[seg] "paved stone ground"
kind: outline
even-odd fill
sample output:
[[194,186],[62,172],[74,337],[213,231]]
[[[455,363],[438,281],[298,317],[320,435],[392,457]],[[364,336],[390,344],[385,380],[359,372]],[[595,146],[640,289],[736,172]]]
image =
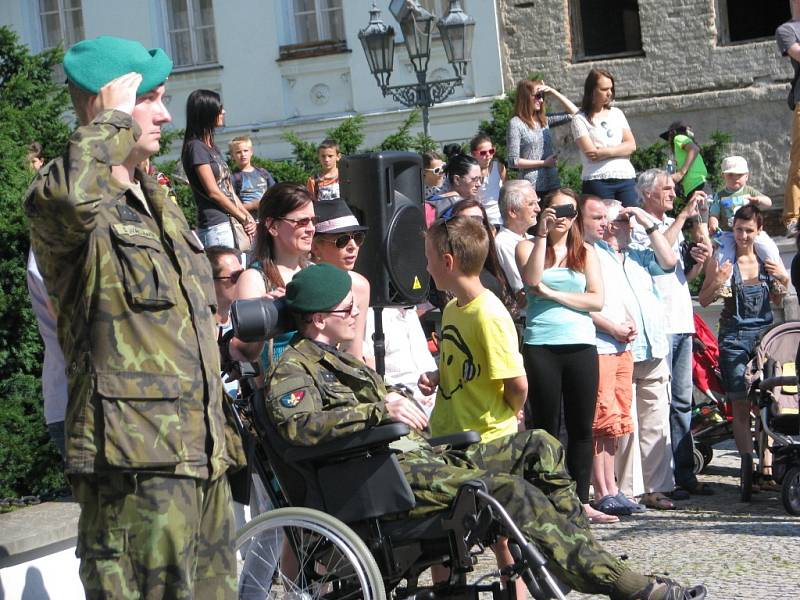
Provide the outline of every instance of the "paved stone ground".
[[[800,598],[800,517],[792,517],[785,513],[778,492],[754,494],[752,503],[740,502],[738,488],[738,456],[730,443],[715,450],[714,460],[699,479],[714,484],[716,495],[707,497],[699,496],[686,501],[676,502],[677,511],[648,511],[640,516],[623,517],[618,524],[592,525],[592,531],[608,550],[616,555],[626,555],[632,568],[648,573],[667,574],[682,582],[705,583],[709,591],[708,598],[721,600],[746,599],[780,600]],[[488,553],[480,558],[480,566],[488,570],[493,566],[493,556]],[[587,600],[601,597],[572,592],[568,598]]]

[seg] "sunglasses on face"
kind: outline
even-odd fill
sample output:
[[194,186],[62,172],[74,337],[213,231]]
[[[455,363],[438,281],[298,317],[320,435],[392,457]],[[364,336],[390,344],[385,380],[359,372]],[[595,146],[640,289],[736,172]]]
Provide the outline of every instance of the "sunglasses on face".
[[322,241],[335,244],[336,248],[343,249],[349,244],[350,240],[352,240],[358,248],[365,242],[365,232],[361,231],[356,232],[341,234],[334,238],[322,237],[318,238]]
[[234,272],[227,276],[221,277],[214,277],[213,280],[220,281],[229,280],[232,284],[236,284],[239,278],[244,271],[244,268]]
[[444,166],[436,166],[438,167],[429,168],[425,168],[424,171],[430,172],[436,175],[441,175],[444,171]]
[[342,314],[345,316],[351,315],[354,309],[354,300],[349,306],[343,309],[334,310],[320,311],[321,312],[329,314]]
[[545,97],[545,94],[542,92],[537,92],[532,96],[536,99],[540,101],[543,101]]
[[494,155],[496,150],[494,148],[490,148],[492,149],[478,151],[474,151],[473,154],[477,154],[483,157],[490,156]]
[[314,217],[306,217],[298,219],[282,218],[277,219],[279,220],[288,222],[293,225],[295,229],[305,228],[310,224],[316,225],[318,223],[318,219],[315,215]]

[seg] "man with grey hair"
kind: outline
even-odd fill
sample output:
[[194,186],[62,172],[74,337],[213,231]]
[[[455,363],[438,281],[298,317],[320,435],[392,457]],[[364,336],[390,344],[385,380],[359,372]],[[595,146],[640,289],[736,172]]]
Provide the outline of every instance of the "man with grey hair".
[[521,241],[531,237],[526,231],[537,223],[537,216],[540,211],[539,200],[535,190],[531,183],[526,180],[509,180],[501,188],[498,202],[500,211],[504,224],[494,239],[499,262],[512,289],[517,296],[522,291],[523,287],[515,257],[516,246]]
[[[687,274],[681,245],[685,243],[682,230],[688,220],[699,215],[698,204],[707,205],[705,192],[699,191],[693,193],[684,209],[673,219],[665,213],[673,210],[676,195],[674,182],[667,172],[659,169],[650,169],[639,176],[637,183],[643,209],[653,218],[654,222],[648,229],[636,223],[632,232],[632,240],[642,246],[650,247],[649,235],[655,228],[662,233],[672,247],[678,262],[675,272],[654,277],[665,310],[666,332],[670,338],[670,352],[668,358],[671,376],[670,429],[674,463],[675,482],[679,489],[672,497],[685,500],[689,494],[710,495],[714,490],[698,481],[693,468],[693,442],[691,432],[692,382],[692,335],[695,331],[692,301],[687,282],[698,275],[711,250],[707,243],[701,242],[692,246],[691,255],[697,263]],[[694,239],[704,239],[697,233]]]

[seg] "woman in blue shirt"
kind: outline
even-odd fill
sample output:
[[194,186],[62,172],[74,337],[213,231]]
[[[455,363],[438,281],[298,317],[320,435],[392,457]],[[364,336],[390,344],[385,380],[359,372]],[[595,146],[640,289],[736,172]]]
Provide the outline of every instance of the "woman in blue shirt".
[[595,328],[589,313],[603,308],[603,292],[598,260],[592,247],[584,243],[576,193],[567,188],[561,188],[546,197],[533,240],[521,241],[517,248],[517,259],[522,279],[526,287],[528,306],[523,351],[529,383],[529,393],[526,405],[526,427],[543,429],[555,437],[559,434],[563,396],[564,422],[568,435],[566,454],[567,467],[577,486],[576,492],[592,521],[616,520],[590,507],[588,494],[592,460],[592,428],[598,384],[598,362],[595,341]]

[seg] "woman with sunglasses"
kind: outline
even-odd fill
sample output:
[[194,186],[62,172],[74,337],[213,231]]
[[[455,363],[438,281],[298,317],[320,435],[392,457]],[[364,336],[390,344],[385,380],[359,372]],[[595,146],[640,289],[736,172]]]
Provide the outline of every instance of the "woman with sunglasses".
[[526,289],[528,306],[523,348],[523,356],[529,383],[529,394],[525,406],[526,428],[543,429],[555,437],[559,437],[562,403],[564,412],[563,419],[568,436],[566,459],[568,470],[576,483],[576,492],[592,522],[615,522],[618,517],[600,512],[589,505],[589,486],[593,453],[593,434],[592,430],[599,377],[595,327],[589,313],[603,308],[602,278],[594,249],[583,241],[577,195],[569,188],[562,188],[545,198],[533,240],[523,240],[518,244],[516,257]]
[[498,204],[500,189],[506,178],[506,168],[500,161],[494,160],[495,150],[492,140],[487,134],[477,134],[470,142],[470,150],[472,157],[478,161],[481,169],[481,186],[479,192],[479,198],[488,216],[490,223],[494,226],[502,226],[502,218]]
[[187,120],[181,156],[181,162],[196,204],[198,217],[197,233],[203,246],[216,246],[237,247],[232,225],[232,218],[241,223],[246,233],[252,237],[256,231],[255,221],[234,192],[229,168],[220,150],[214,142],[214,130],[224,125],[225,111],[218,93],[210,90],[199,89],[192,92],[187,99],[186,112]]
[[445,164],[438,153],[432,151],[422,152],[423,164],[424,199],[427,201],[432,197],[443,192],[445,185]]
[[326,202],[318,202],[315,206],[318,221],[311,249],[312,260],[316,263],[327,263],[347,271],[351,277],[353,297],[359,311],[355,318],[356,335],[345,350],[360,360],[364,360],[363,345],[369,308],[370,286],[369,281],[362,275],[353,270],[361,247],[365,239],[367,227],[361,226],[343,199],[337,198]]
[[[550,128],[569,123],[578,109],[572,102],[555,89],[545,85],[544,81],[527,79],[518,82],[514,110],[515,115],[509,123],[507,135],[507,161],[509,166],[519,170],[520,176],[533,184],[540,198],[561,187],[557,165],[557,155]],[[567,112],[547,114],[544,97],[548,94],[556,98],[566,108]]]
[[573,136],[580,151],[582,164],[582,192],[606,199],[617,199],[626,207],[637,206],[639,202],[635,184],[635,170],[628,157],[636,150],[635,140],[623,111],[610,105],[615,97],[615,84],[613,76],[606,70],[594,68],[590,70],[585,82],[581,109],[574,117],[572,123]]
[[[239,277],[237,288],[237,299],[262,298],[277,298],[285,295],[285,287],[295,274],[310,263],[309,256],[315,231],[314,196],[302,185],[284,182],[269,188],[260,201],[258,213],[258,226],[255,238],[255,253],[249,267]],[[235,338],[231,343],[231,352],[235,359],[252,361],[260,359],[264,373],[283,353],[294,332],[290,332],[271,339],[267,343],[258,342],[246,343]]]
[[463,199],[472,199],[479,200],[479,193],[482,183],[481,168],[479,162],[471,156],[463,154],[458,145],[453,144],[446,147],[448,159],[445,169],[449,191],[434,196],[426,201],[426,222],[429,226],[435,219],[440,217],[455,204]]

